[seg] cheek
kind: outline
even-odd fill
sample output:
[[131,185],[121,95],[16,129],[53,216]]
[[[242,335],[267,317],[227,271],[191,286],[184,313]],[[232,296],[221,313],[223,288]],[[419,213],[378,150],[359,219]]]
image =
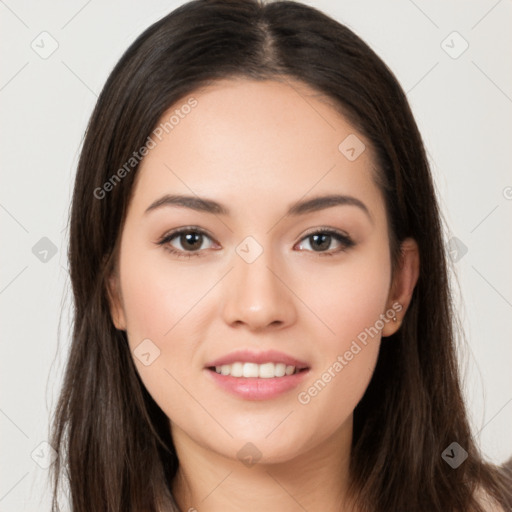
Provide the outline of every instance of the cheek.
[[356,406],[364,395],[373,374],[378,355],[380,340],[377,336],[367,347],[356,341],[344,347],[328,365],[313,375],[307,384],[299,392],[297,396],[299,415],[305,418],[306,422],[316,423],[321,422],[321,431],[330,434],[336,431],[350,419]]
[[191,368],[197,365],[198,348],[201,342],[199,318],[207,302],[202,298],[214,284],[218,277],[195,271],[191,269],[178,271],[169,265],[162,256],[156,257],[138,250],[134,247],[126,247],[125,256],[120,265],[124,310],[127,324],[127,335],[134,363],[145,387],[154,399],[169,417],[179,418],[190,413],[190,398],[186,390],[192,388],[187,380]]
[[360,288],[349,296],[337,296],[336,306],[325,310],[325,319],[335,333],[328,338],[322,337],[317,339],[318,362],[307,381],[298,392],[297,401],[304,414],[309,418],[321,418],[322,429],[327,432],[333,432],[348,419],[363,396],[373,375],[378,356],[381,340],[381,332],[380,317],[385,299],[385,295],[382,290],[376,291],[373,286],[363,287],[359,281]]
[[189,320],[188,316],[201,299],[211,285],[210,280],[201,273],[170,266],[162,254],[157,254],[160,249],[152,254],[147,252],[133,252],[123,260],[121,268],[121,279],[128,334],[135,344],[139,338],[151,338],[160,344],[171,338],[176,330],[183,327]]
[[311,309],[318,311],[321,319],[329,328],[330,332],[324,329],[327,335],[317,337],[316,342],[318,363],[307,383],[302,387],[298,396],[298,402],[311,417],[321,417],[325,419],[326,430],[334,429],[348,418],[363,395],[371,379],[378,356],[383,322],[381,315],[385,313],[390,281],[390,263],[386,245],[382,244],[372,250],[362,251],[360,257],[348,259],[346,264],[335,267],[330,272],[316,273],[314,291],[309,294]]
[[312,274],[314,278],[303,284],[301,292],[312,309],[329,329],[324,329],[326,336],[319,337],[325,352],[332,360],[333,350],[338,352],[347,350],[350,342],[361,334],[363,338],[367,329],[373,328],[386,308],[391,276],[390,262],[386,241],[352,254],[347,254],[346,260],[337,265],[318,267]]

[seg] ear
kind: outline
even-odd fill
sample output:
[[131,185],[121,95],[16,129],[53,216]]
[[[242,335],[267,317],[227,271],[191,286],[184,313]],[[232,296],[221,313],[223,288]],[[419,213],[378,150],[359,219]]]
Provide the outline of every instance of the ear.
[[411,238],[407,238],[401,244],[401,257],[391,285],[387,303],[387,308],[395,311],[396,315],[396,321],[392,320],[386,323],[382,331],[382,337],[393,335],[399,328],[411,301],[414,289],[418,279],[420,262],[417,242]]
[[119,283],[119,279],[117,275],[110,275],[107,286],[107,292],[112,320],[117,330],[126,330],[126,322]]

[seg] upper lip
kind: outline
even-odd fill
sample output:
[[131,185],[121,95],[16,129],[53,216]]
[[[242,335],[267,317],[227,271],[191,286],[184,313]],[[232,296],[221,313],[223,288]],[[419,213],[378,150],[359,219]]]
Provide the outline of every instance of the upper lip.
[[256,352],[249,350],[238,350],[209,362],[205,365],[207,368],[231,364],[237,362],[249,362],[258,364],[262,364],[270,362],[277,363],[282,363],[288,366],[295,366],[298,370],[302,369],[309,368],[308,364],[298,359],[281,352],[273,350],[271,350]]

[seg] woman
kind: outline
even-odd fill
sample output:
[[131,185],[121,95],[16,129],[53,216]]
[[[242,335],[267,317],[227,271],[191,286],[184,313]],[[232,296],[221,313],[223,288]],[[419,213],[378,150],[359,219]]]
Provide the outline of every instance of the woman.
[[452,311],[439,212],[422,140],[403,92],[390,70],[355,33],[314,9],[294,2],[197,1],[185,4],[146,30],[129,48],[109,77],[90,121],[80,158],[72,205],[69,256],[75,303],[73,342],[62,393],[55,418],[53,445],[61,448],[55,469],[55,498],[63,469],[67,470],[73,511],[241,510],[450,511],[512,510],[509,475],[482,460],[470,432],[457,374]]

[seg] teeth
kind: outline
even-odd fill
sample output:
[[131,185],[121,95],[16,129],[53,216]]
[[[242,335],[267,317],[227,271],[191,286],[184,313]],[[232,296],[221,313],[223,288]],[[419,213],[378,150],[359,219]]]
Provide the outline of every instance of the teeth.
[[230,365],[215,366],[216,373],[227,376],[253,378],[257,377],[262,378],[271,378],[288,376],[297,373],[296,367],[291,365],[286,365],[283,363],[272,363],[272,362],[261,364],[236,362]]

